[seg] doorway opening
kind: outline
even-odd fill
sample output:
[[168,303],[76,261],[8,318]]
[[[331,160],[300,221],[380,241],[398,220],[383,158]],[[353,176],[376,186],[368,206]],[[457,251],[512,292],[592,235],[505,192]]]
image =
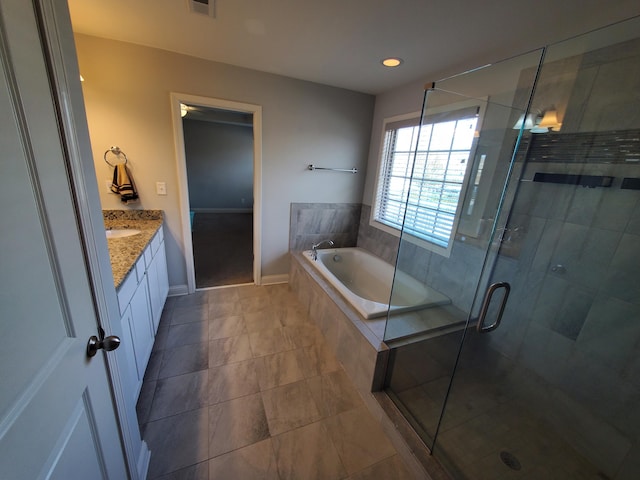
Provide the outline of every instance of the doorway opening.
[[219,212],[195,211],[192,226],[192,236],[196,289],[253,283],[253,256],[252,239],[253,235],[252,220],[253,212]]
[[187,95],[172,94],[179,175],[182,221],[188,279],[188,291],[235,285],[260,283],[259,227],[260,211],[260,149],[261,107]]

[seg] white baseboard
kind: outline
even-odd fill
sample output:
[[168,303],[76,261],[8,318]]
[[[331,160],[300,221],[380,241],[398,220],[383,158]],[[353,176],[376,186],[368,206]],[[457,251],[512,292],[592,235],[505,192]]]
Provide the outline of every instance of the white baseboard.
[[280,274],[278,275],[273,275],[263,276],[261,279],[261,285],[272,285],[277,284],[288,283],[289,281],[289,275],[287,274]]
[[252,213],[254,209],[250,208],[190,208],[190,211],[197,213]]
[[[279,284],[288,283],[289,279],[289,274],[280,274],[276,275],[263,276],[261,279],[261,285],[272,285]],[[168,294],[169,297],[175,296],[188,295],[188,287],[185,283],[185,285],[178,285],[170,286]]]
[[170,286],[168,294],[169,297],[173,296],[177,296],[184,295],[188,294],[188,287],[185,283],[184,285],[178,285]]

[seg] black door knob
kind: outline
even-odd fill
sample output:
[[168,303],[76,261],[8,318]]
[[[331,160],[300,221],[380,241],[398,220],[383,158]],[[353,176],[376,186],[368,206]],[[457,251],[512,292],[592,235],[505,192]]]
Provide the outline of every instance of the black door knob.
[[102,340],[100,340],[95,336],[91,336],[88,342],[87,347],[87,357],[94,357],[99,349],[103,349],[106,351],[112,351],[118,348],[121,342],[118,336],[110,336],[106,337]]

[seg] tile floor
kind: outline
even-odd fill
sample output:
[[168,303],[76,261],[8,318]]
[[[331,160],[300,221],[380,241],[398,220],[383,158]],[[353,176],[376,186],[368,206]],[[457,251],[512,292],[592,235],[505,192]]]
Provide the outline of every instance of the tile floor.
[[148,479],[243,479],[352,479],[406,479],[413,478],[375,418],[371,415],[345,371],[286,285],[248,286],[204,291],[188,296],[169,298],[164,311],[138,404],[138,413],[142,434],[152,452]]

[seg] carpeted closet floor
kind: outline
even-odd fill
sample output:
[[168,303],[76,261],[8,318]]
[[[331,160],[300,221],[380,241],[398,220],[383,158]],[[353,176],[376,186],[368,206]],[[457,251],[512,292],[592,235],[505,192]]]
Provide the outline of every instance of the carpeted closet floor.
[[198,213],[194,216],[192,228],[192,235],[196,282],[196,288],[203,288],[227,285],[234,285],[253,282],[253,213]]

